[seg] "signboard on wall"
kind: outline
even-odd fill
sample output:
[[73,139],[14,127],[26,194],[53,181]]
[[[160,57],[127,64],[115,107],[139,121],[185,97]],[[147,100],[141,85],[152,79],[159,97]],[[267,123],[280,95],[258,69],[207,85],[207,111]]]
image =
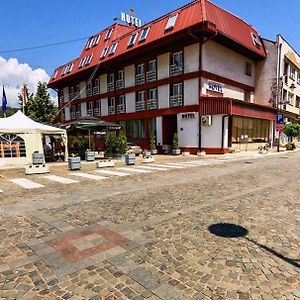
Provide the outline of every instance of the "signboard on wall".
[[224,94],[223,93],[223,87],[225,87],[221,84],[217,82],[211,81],[207,81],[207,90],[208,90],[215,92]]
[[181,117],[183,120],[194,119],[196,118],[195,113],[184,113],[180,115],[182,116]]

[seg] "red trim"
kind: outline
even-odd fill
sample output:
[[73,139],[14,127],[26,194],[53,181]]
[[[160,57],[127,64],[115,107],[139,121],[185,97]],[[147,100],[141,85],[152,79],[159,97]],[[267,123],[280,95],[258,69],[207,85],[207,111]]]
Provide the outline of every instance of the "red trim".
[[[222,149],[220,148],[201,148],[201,151],[205,151],[206,154],[225,154],[229,152],[229,149],[227,148]],[[196,153],[200,150],[196,147],[181,147],[181,152],[189,152],[191,154],[198,154]]]

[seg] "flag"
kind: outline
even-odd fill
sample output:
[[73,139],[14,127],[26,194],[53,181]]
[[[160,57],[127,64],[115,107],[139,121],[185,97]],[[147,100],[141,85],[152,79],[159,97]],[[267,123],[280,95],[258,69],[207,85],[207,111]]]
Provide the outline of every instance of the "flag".
[[3,85],[3,89],[2,104],[2,111],[5,115],[7,111],[7,100],[5,90]]
[[22,90],[23,94],[23,106],[27,106],[26,105],[28,101],[28,91],[26,86],[25,83]]

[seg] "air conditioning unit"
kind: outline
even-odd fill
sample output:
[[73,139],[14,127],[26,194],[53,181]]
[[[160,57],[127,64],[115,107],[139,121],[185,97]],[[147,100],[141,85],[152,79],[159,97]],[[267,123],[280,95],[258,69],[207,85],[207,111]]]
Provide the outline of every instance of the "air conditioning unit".
[[210,115],[203,115],[205,116],[201,116],[201,125],[206,126],[211,126],[212,124],[212,116]]

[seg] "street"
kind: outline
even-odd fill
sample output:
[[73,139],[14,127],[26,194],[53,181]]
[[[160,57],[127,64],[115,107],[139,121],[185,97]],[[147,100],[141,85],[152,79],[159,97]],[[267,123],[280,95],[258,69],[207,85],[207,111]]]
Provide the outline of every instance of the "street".
[[86,165],[76,176],[61,166],[52,167],[50,175],[27,176],[26,179],[38,186],[24,189],[16,179],[25,178],[23,171],[4,170],[0,182],[0,238],[0,299],[130,299],[167,300],[198,299],[300,299],[300,203],[299,196],[300,152],[275,154],[244,156],[238,154],[201,159],[196,157],[160,158],[152,165],[125,168],[122,164],[108,170],[116,173],[96,172],[94,165]]

